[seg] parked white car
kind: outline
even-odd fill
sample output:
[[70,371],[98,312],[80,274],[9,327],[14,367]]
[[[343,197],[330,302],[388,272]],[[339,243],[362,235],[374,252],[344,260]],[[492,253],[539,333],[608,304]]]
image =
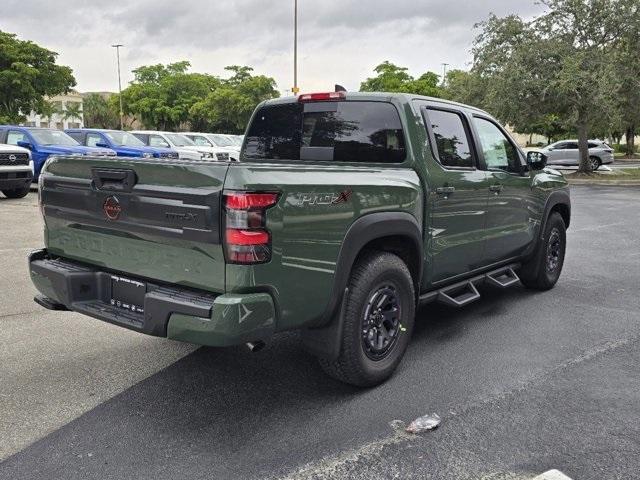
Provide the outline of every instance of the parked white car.
[[[579,153],[577,140],[563,140],[551,144],[540,150],[547,156],[547,165],[554,165],[578,166],[580,157]],[[602,164],[610,164],[614,162],[613,150],[609,145],[602,141],[598,140],[588,140],[590,162],[593,170],[597,170]]]
[[229,152],[217,147],[198,146],[190,139],[182,133],[155,131],[136,130],[130,132],[148,146],[154,147],[169,148],[175,150],[178,154],[180,159],[203,160],[229,161]]
[[226,135],[197,132],[186,132],[183,134],[193,141],[196,145],[201,146],[217,148],[222,149],[229,153],[231,160],[235,161],[239,160],[240,147]]
[[28,149],[13,145],[0,144],[0,190],[7,198],[21,198],[25,196],[29,193],[30,187],[34,174],[34,165],[31,157],[31,153]]

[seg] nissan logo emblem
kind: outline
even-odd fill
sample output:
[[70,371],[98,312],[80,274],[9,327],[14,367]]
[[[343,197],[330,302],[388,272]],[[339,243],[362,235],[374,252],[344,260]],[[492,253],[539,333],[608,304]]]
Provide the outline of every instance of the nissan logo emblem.
[[107,218],[114,221],[118,219],[122,210],[120,203],[115,196],[108,196],[103,204],[103,210]]
[[9,155],[8,159],[10,160],[8,161],[15,162],[17,159],[16,155],[12,154],[10,155]]

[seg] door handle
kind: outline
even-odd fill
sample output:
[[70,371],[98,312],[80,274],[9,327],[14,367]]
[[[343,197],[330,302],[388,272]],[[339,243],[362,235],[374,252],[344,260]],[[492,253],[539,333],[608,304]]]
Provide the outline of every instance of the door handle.
[[491,192],[495,192],[496,194],[500,193],[503,189],[503,185],[497,184],[496,185],[492,185],[488,187]]
[[455,187],[452,187],[449,186],[445,187],[440,187],[436,188],[436,193],[440,195],[448,195],[454,192],[455,191]]

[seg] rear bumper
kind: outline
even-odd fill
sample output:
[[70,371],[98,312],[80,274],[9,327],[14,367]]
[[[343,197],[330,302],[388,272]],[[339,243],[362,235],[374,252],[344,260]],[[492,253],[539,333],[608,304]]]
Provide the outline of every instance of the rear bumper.
[[210,346],[225,346],[238,345],[249,341],[266,340],[275,331],[275,313],[273,301],[269,294],[263,293],[238,295],[232,294],[221,295],[164,285],[128,277],[132,280],[143,282],[146,286],[143,311],[130,311],[112,304],[112,278],[114,274],[89,265],[48,256],[46,250],[38,250],[29,255],[29,269],[32,281],[43,297],[36,299],[37,303],[51,309],[67,309],[101,320],[146,334]]

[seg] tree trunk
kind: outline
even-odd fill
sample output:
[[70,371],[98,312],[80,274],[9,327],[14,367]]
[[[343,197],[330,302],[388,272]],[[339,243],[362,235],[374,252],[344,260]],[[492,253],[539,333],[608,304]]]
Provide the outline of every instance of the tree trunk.
[[627,127],[625,136],[626,138],[626,154],[631,157],[635,152],[635,125],[631,125]]
[[583,173],[591,173],[592,169],[591,164],[589,159],[588,140],[588,131],[587,127],[586,122],[579,122],[578,127],[578,134],[579,160],[579,167],[578,172]]

